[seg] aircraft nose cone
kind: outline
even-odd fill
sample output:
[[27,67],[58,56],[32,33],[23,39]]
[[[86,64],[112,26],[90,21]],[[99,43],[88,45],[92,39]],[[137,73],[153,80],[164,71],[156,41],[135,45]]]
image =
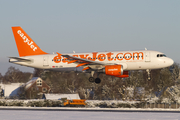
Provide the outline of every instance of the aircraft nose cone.
[[173,60],[169,58],[168,63],[170,67],[172,64],[173,66],[174,62]]

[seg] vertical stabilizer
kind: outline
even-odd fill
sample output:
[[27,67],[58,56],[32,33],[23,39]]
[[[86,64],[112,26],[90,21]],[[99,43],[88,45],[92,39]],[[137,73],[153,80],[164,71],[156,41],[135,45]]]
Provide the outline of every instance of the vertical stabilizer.
[[21,27],[17,26],[18,27],[12,27],[12,29],[16,43],[19,54],[20,57],[25,56],[38,55],[47,54],[47,53],[41,50],[38,46],[28,35]]

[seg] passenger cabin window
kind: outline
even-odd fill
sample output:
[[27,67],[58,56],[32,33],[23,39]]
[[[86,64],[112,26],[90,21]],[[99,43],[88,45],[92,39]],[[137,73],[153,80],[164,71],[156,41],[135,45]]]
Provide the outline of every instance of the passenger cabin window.
[[166,55],[164,54],[157,54],[157,57],[166,57]]

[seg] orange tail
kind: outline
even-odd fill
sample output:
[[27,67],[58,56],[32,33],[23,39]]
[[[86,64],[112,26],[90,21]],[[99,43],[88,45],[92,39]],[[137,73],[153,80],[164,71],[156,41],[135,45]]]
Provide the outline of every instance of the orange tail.
[[12,29],[16,43],[19,54],[20,57],[25,56],[38,55],[47,54],[47,53],[41,50],[38,46],[28,35],[21,27],[17,26],[18,27],[12,27]]

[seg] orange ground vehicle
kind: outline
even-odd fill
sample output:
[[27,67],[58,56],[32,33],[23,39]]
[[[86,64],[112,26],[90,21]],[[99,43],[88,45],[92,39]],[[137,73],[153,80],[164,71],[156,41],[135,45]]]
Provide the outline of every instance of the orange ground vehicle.
[[76,99],[68,100],[69,99],[65,100],[64,101],[63,105],[66,106],[72,106],[76,107],[79,106],[83,106],[83,108],[86,104],[85,101],[87,100],[81,99]]

